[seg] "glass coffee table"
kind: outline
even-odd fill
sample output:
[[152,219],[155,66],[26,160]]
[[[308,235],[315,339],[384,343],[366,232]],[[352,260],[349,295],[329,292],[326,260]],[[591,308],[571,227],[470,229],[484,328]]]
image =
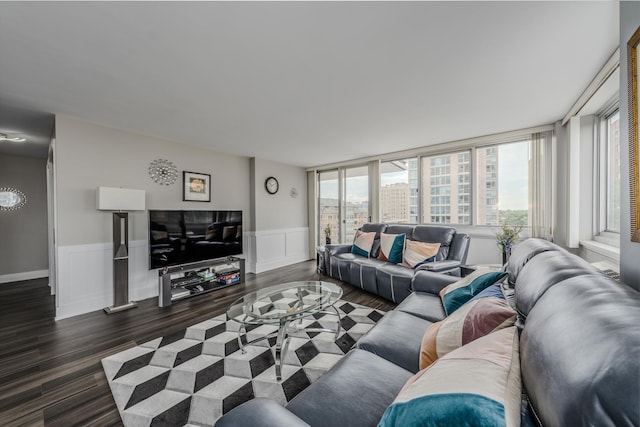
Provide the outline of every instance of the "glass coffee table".
[[[292,333],[301,332],[330,332],[335,333],[335,340],[339,337],[341,321],[340,313],[334,305],[341,297],[343,292],[339,286],[329,282],[317,281],[301,281],[275,285],[252,292],[234,301],[227,311],[228,318],[241,324],[238,333],[238,341],[241,351],[245,353],[245,346],[260,341],[276,337],[275,350],[275,367],[277,380],[281,380],[282,365],[287,351],[290,337]],[[317,313],[336,314],[336,328],[302,328],[302,320]],[[246,343],[246,325],[278,325],[277,331],[255,339]]]

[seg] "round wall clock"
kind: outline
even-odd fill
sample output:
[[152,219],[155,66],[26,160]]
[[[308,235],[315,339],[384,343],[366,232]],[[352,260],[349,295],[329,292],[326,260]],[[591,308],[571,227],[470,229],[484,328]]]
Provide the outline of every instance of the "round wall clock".
[[274,177],[268,177],[265,182],[265,187],[266,191],[270,194],[276,194],[279,188],[279,184],[277,179]]

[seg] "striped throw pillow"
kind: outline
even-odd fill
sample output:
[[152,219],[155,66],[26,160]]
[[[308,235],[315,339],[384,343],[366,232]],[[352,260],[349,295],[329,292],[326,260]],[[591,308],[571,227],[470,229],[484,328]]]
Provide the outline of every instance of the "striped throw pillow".
[[519,340],[516,326],[512,326],[480,338],[451,352],[409,379],[392,404],[388,407],[378,425],[380,427],[402,426],[407,427],[476,426],[514,427],[520,426],[521,383],[519,353]]
[[504,298],[490,296],[484,298],[474,299],[468,302],[449,316],[439,322],[433,323],[426,331],[422,341],[419,367],[423,369],[432,364],[435,360],[468,343],[498,330],[513,326],[516,320],[516,312],[512,309]]
[[403,256],[403,264],[409,267],[414,268],[426,261],[432,258],[435,262],[435,257],[441,245],[440,243],[431,243],[407,240]]
[[402,262],[403,251],[405,246],[406,237],[406,233],[396,234],[380,233],[380,252],[378,256],[378,259],[396,264]]
[[370,254],[374,241],[376,233],[374,232],[364,232],[357,229],[351,251],[354,254],[369,258]]

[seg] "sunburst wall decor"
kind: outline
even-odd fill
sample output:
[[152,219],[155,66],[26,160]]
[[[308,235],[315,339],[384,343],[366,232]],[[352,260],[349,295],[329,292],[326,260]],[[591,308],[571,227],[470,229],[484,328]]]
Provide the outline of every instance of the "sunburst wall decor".
[[175,164],[169,160],[163,159],[157,159],[152,161],[149,165],[148,170],[149,175],[153,181],[161,185],[171,185],[175,183],[178,177],[178,170]]

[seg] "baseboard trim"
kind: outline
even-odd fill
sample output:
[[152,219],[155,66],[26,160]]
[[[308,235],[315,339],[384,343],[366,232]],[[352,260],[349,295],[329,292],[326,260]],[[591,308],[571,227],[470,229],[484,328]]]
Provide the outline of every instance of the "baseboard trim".
[[0,275],[0,283],[6,283],[22,281],[28,280],[49,277],[49,270],[47,269],[45,270],[40,270],[20,273],[16,273],[4,275]]

